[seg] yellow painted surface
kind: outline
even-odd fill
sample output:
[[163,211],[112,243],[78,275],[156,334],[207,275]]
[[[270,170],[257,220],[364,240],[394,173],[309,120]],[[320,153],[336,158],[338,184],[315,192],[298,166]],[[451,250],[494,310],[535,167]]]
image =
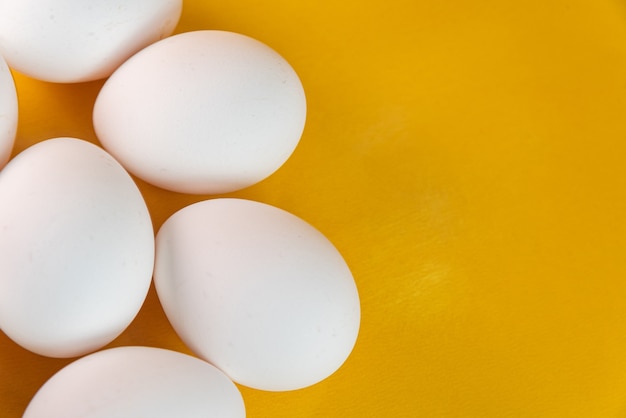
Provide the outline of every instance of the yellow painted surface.
[[[257,200],[284,208],[312,223],[336,244],[353,270],[362,300],[361,334],[352,356],[334,376],[308,389],[276,394],[242,388],[249,418],[272,417],[586,417],[626,417],[626,33],[626,3],[620,0],[476,0],[300,1],[282,0],[226,2],[187,0],[178,32],[200,29],[223,29],[247,34],[272,46],[291,63],[302,78],[309,104],[307,126],[297,151],[280,170],[262,183],[229,195]],[[102,82],[74,85],[52,85],[15,74],[20,103],[20,123],[15,153],[38,141],[57,136],[75,136],[96,142],[91,123],[91,108]],[[27,352],[0,335],[0,417],[19,417],[38,387],[70,360],[47,359]],[[153,289],[131,328],[111,345],[156,345],[187,352],[165,319]],[[208,197],[176,194],[139,182],[158,228],[176,209]]]

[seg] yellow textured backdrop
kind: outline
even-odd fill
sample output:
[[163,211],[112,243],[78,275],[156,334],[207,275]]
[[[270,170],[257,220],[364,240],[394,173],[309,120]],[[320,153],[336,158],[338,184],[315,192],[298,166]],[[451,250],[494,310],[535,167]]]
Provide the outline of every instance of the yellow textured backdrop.
[[[305,133],[293,157],[267,181],[228,196],[254,199],[284,208],[312,223],[335,243],[353,270],[362,300],[362,330],[353,354],[336,375],[312,387],[294,392],[271,393],[241,388],[250,417],[626,417],[626,3],[620,0],[474,0],[302,1],[280,0],[227,2],[187,0],[177,32],[199,29],[222,29],[243,33],[265,42],[284,56],[299,73],[307,94],[309,110]],[[74,136],[97,142],[91,124],[91,108],[102,82],[57,86],[15,74],[20,104],[20,121],[15,153],[49,137]],[[0,417],[19,417],[38,387],[70,360],[47,359],[27,352],[0,334]],[[111,345],[155,345],[187,352],[165,319],[153,289],[142,310],[128,330]],[[156,229],[177,209],[209,196],[189,196],[167,192],[138,181],[151,210]]]

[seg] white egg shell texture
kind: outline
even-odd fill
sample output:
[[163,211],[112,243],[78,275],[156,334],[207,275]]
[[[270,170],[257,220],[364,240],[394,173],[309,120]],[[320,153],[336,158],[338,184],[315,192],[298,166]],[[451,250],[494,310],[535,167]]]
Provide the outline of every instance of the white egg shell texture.
[[163,308],[177,333],[193,352],[215,365],[240,384],[262,390],[279,391],[299,389],[321,381],[336,371],[348,357],[356,341],[360,320],[360,307],[357,289],[350,270],[336,248],[318,231],[301,219],[285,211],[269,205],[241,199],[214,199],[187,206],[170,217],[158,232],[154,281]]
[[10,1],[0,1],[0,50],[11,67],[34,78],[54,82],[68,83],[88,81],[106,77],[125,60],[140,49],[172,33],[180,17],[182,9],[182,0],[28,0]]
[[69,138],[56,138],[39,143],[18,154],[0,173],[0,280],[0,328],[13,340],[28,350],[50,357],[69,357],[81,355],[104,346],[121,333],[135,317],[145,298],[150,285],[154,258],[154,236],[150,216],[140,192],[127,172],[104,150],[86,141]]
[[14,82],[8,66],[2,56],[0,56],[0,169],[4,166],[9,159],[13,146],[17,129],[18,113],[18,107],[17,96]]
[[230,32],[206,30],[178,34],[160,41],[144,49],[123,64],[106,82],[96,100],[93,119],[96,133],[102,145],[131,172],[146,181],[162,188],[190,194],[209,194],[229,192],[255,184],[275,172],[290,156],[300,140],[306,119],[306,102],[303,87],[295,71],[279,54],[264,44],[247,36]]
[[148,347],[119,347],[98,352],[82,358],[63,368],[43,385],[31,401],[24,414],[23,418],[48,418],[52,417],[75,418],[204,418],[208,417],[231,418],[245,418],[245,409],[242,397],[235,385],[220,371],[204,361],[178,352]]

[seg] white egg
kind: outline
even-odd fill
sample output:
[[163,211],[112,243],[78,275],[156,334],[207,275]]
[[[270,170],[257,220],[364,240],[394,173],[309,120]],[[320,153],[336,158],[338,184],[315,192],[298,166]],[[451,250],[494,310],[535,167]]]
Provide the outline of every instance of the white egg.
[[0,169],[4,166],[10,157],[14,142],[16,133],[18,117],[18,107],[17,96],[14,82],[8,66],[2,56],[0,56]]
[[214,199],[187,206],[170,217],[158,232],[154,279],[158,295],[169,320],[178,334],[194,353],[215,365],[240,384],[262,390],[279,391],[299,389],[321,381],[336,371],[349,356],[356,341],[360,320],[360,307],[357,289],[350,270],[341,255],[328,239],[306,222],[283,210],[261,203],[238,199]]
[[290,156],[300,140],[306,117],[306,102],[302,84],[291,66],[275,51],[258,41],[236,33],[206,30],[179,34],[160,41],[142,50],[122,65],[106,82],[96,100],[93,117],[96,133],[102,145],[131,172],[146,181],[162,188],[180,192],[197,194],[229,192],[255,184],[275,172]]
[[136,185],[126,171],[104,150],[85,141],[69,138],[56,138],[39,143],[18,154],[0,173],[0,282],[0,328],[12,339],[25,348],[41,355],[55,357],[73,357],[98,349],[111,341],[125,329],[136,315],[146,296],[151,280],[154,256],[154,234],[147,207]]
[[180,17],[182,9],[182,0],[20,0],[16,1],[0,1],[0,50],[11,67],[34,78],[48,81],[65,83],[89,81],[106,77],[125,60],[140,49],[172,33]]
[[143,347],[119,347],[98,352],[82,358],[61,369],[40,388],[26,409],[23,418],[47,418],[52,417],[75,418],[204,418],[208,417],[231,418],[245,418],[245,409],[242,397],[235,385],[220,371],[204,361],[181,353],[157,348]]

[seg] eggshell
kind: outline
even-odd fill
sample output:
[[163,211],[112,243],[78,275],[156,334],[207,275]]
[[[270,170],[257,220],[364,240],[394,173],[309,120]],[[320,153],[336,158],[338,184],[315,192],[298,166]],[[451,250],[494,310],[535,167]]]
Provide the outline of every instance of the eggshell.
[[193,204],[178,211],[164,223],[157,235],[157,248],[154,279],[159,298],[168,317],[177,333],[193,352],[215,365],[240,384],[262,390],[279,391],[298,389],[321,381],[337,370],[349,355],[356,341],[360,320],[360,307],[358,294],[353,277],[345,261],[331,242],[309,224],[286,211],[261,203],[238,199],[214,199]]
[[142,50],[117,69],[104,85],[96,100],[93,117],[96,133],[102,145],[131,172],[146,181],[162,188],[185,193],[208,194],[228,192],[249,186],[262,180],[277,170],[290,156],[300,140],[306,117],[306,102],[303,87],[295,71],[278,53],[262,43],[246,36],[230,32],[207,30],[179,34],[160,41]]
[[18,117],[18,107],[17,96],[14,82],[12,76],[6,63],[2,56],[0,56],[0,169],[4,166],[10,157],[14,142],[16,133]]
[[133,418],[137,417],[164,418],[204,418],[208,417],[231,418],[245,418],[245,409],[242,397],[235,385],[220,371],[204,361],[178,352],[148,347],[119,347],[98,352],[82,358],[66,366],[45,383],[30,402],[24,414],[23,418],[47,418],[52,417],[75,418]]
[[106,77],[125,60],[140,49],[172,33],[179,19],[182,9],[182,0],[24,0],[14,1],[0,1],[0,50],[11,67],[34,78],[54,82],[69,83],[93,80]]
[[154,236],[150,217],[145,203],[137,187],[126,171],[104,150],[85,141],[69,138],[56,138],[39,143],[18,154],[0,173],[0,297],[0,328],[13,340],[25,348],[44,356],[59,357],[77,356],[98,349],[111,341],[125,329],[140,309],[150,285],[154,256]]

